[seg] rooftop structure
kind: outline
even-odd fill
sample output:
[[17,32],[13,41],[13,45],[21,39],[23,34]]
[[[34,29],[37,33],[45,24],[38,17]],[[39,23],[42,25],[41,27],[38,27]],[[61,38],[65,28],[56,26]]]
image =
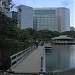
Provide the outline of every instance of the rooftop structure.
[[68,37],[67,35],[60,35],[62,36],[52,38],[52,40],[59,40],[63,39],[67,40],[70,39],[68,40],[73,39],[75,38]]
[[74,38],[70,37],[69,37],[66,35],[60,35],[62,36],[52,38],[53,42],[53,44],[63,44],[70,45],[68,44],[72,45],[70,44],[75,44],[75,42]]

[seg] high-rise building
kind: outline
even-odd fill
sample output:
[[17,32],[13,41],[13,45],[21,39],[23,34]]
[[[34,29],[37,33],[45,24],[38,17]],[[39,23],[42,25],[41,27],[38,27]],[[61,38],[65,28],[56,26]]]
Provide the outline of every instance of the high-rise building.
[[9,0],[0,0],[0,11],[1,11],[8,17],[10,17],[10,12],[9,11],[10,7]]
[[58,30],[59,32],[70,31],[70,10],[67,8],[63,7],[59,7],[58,9],[57,7],[57,18]]
[[10,14],[10,18],[12,18],[14,20],[18,20],[18,13],[14,11],[11,11]]
[[18,27],[18,13],[14,11],[11,11],[10,14],[10,18],[12,18],[14,22],[14,27]]
[[57,14],[56,9],[44,8],[35,8],[34,11],[34,29],[37,29],[37,31],[45,29],[48,29],[52,31],[57,31],[57,19],[56,15],[57,17],[56,12]]
[[34,8],[34,21],[33,28],[37,30],[37,31],[41,30],[46,29],[53,31],[57,31],[62,32],[71,30],[70,29],[70,13],[69,9],[64,7],[59,7],[61,8]]
[[19,5],[21,6],[18,6],[18,27],[20,27],[22,29],[29,28],[33,28],[33,8],[28,6],[23,5]]
[[74,27],[70,27],[70,31],[74,31],[75,28]]

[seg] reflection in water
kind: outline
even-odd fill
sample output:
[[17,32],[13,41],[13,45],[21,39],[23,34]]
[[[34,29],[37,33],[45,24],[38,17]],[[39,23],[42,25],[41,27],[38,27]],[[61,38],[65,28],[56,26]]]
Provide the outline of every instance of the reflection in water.
[[75,45],[53,45],[51,50],[50,51],[46,51],[46,71],[51,71],[58,70],[62,70],[75,67]]

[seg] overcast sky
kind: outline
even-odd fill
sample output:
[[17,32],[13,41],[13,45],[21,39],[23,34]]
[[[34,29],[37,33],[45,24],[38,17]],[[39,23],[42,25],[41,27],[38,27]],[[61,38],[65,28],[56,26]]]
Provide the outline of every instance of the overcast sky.
[[74,14],[75,10],[74,11],[75,0],[12,0],[16,5],[17,6],[22,4],[25,5],[30,6],[35,8],[36,7],[66,7],[70,9],[70,18],[71,16],[70,23],[71,21],[70,25],[75,27],[74,19],[75,20],[74,18],[75,16]]

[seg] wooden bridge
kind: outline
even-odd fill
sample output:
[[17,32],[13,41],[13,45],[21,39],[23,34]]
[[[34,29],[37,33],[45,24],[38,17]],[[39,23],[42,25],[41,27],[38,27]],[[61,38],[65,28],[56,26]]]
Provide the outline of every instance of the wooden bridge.
[[11,69],[11,71],[18,72],[26,73],[37,72],[42,72],[40,71],[45,72],[46,71],[45,68],[45,51],[44,46],[39,46],[37,49],[35,45],[32,46],[20,52],[18,52],[18,53],[11,56],[10,55],[11,61],[11,68],[9,70]]

